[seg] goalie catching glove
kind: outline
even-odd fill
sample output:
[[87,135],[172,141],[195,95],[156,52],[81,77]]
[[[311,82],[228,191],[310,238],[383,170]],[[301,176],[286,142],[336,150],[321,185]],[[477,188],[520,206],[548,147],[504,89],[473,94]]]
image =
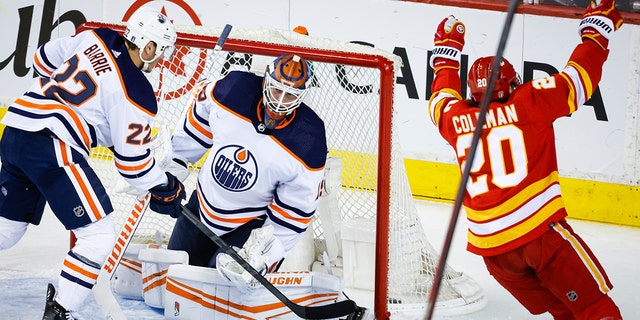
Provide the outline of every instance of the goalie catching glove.
[[460,65],[461,53],[465,43],[464,37],[465,35],[466,29],[463,23],[458,20],[453,16],[450,16],[441,21],[434,36],[434,47],[429,61],[430,65],[434,70],[436,72],[443,68],[450,68],[459,69]]
[[186,199],[186,195],[183,184],[175,176],[170,173],[166,172],[166,175],[168,179],[168,183],[163,186],[157,186],[149,190],[150,194],[151,194],[149,207],[154,211],[161,214],[167,214],[174,218],[178,218],[181,211],[180,205],[182,200]]
[[597,4],[591,0],[589,6],[583,15],[583,18],[580,23],[578,30],[582,39],[590,39],[596,42],[603,50],[607,49],[609,40],[613,32],[617,31],[623,23],[623,18],[616,8],[614,0],[602,0]]
[[[281,258],[283,250],[279,241],[273,235],[274,229],[272,225],[262,227],[252,230],[249,237],[241,249],[236,250],[238,254],[263,276],[268,272],[271,259],[276,256]],[[261,286],[260,282],[255,278],[228,254],[224,253],[219,253],[216,258],[216,268],[221,276],[233,283],[236,288],[243,293],[250,293]]]

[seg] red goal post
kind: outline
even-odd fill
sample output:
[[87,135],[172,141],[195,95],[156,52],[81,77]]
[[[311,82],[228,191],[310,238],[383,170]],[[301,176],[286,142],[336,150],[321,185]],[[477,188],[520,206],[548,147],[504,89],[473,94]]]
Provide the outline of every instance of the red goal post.
[[[159,109],[157,120],[158,126],[175,127],[190,99],[192,90],[202,78],[217,79],[230,70],[260,71],[259,62],[286,53],[298,54],[313,63],[316,84],[305,101],[323,118],[327,131],[327,140],[331,157],[339,158],[342,163],[340,190],[338,196],[341,219],[367,218],[374,221],[375,229],[370,231],[375,235],[374,310],[377,319],[401,318],[404,313],[417,309],[421,313],[427,300],[428,288],[437,264],[437,255],[429,243],[416,215],[397,139],[398,131],[394,126],[394,93],[396,77],[401,65],[400,59],[391,53],[363,45],[304,35],[282,30],[244,30],[234,27],[221,52],[212,51],[222,29],[203,26],[177,26],[178,36],[176,53],[169,61],[161,63],[149,77],[158,97]],[[443,282],[443,294],[438,300],[442,310],[453,310],[442,314],[457,314],[476,310],[484,306],[485,300],[481,290],[472,280],[448,267]],[[118,191],[121,186],[110,160],[109,152],[104,147],[92,150],[91,161],[114,202],[116,225],[121,223],[120,216],[129,212],[135,199]],[[151,222],[160,215],[150,212],[144,216],[136,236],[167,240],[172,227],[172,220],[159,218],[160,222]],[[89,22],[82,25],[78,31],[107,27],[122,33],[125,29],[124,24]],[[314,221],[314,235],[316,239],[324,239],[321,218]],[[196,174],[192,174],[184,185],[193,188]],[[198,171],[198,164],[192,164],[192,171]]]

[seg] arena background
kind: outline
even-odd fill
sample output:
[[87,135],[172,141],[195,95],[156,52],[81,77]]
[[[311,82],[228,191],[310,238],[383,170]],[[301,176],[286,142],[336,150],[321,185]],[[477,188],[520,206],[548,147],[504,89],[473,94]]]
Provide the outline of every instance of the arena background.
[[[305,25],[313,36],[366,43],[401,56],[404,64],[398,76],[395,96],[400,138],[412,191],[415,197],[448,201],[454,199],[460,175],[455,163],[454,152],[439,135],[428,119],[426,108],[432,72],[428,67],[427,59],[437,24],[448,15],[453,14],[467,25],[467,34],[463,60],[470,64],[478,57],[495,54],[508,2],[497,0],[433,0],[411,1],[385,0],[329,0],[321,1],[299,0],[227,0],[223,1],[185,0],[152,1],[148,0],[45,0],[37,1],[21,0],[0,2],[0,37],[4,46],[0,47],[0,117],[10,102],[29,88],[34,75],[30,60],[38,46],[52,38],[74,34],[77,26],[85,21],[122,21],[127,11],[145,5],[162,7],[176,24],[222,26],[228,23],[243,29],[291,29],[298,25]],[[626,24],[614,35],[601,83],[593,98],[571,117],[555,122],[562,190],[570,217],[640,227],[640,144],[639,140],[640,92],[640,14],[633,12],[633,1],[622,2]],[[555,1],[526,0],[519,8],[513,24],[505,55],[526,81],[562,69],[572,50],[579,41],[577,27],[584,8],[554,5]]]

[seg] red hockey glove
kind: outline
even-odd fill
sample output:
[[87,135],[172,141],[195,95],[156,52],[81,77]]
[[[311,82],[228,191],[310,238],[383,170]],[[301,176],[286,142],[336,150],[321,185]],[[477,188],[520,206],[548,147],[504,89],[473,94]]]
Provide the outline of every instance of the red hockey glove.
[[459,69],[461,53],[465,43],[464,38],[466,29],[463,23],[458,20],[453,16],[449,16],[441,21],[434,36],[434,46],[429,63],[435,72],[443,68],[450,68]]
[[621,15],[615,7],[615,0],[601,0],[598,5],[595,1],[591,1],[580,23],[578,30],[583,40],[586,39],[590,39],[596,42],[603,50],[607,49],[609,40],[614,31],[618,30],[623,23],[623,19]]
[[149,208],[154,211],[161,214],[167,214],[174,218],[179,218],[181,211],[180,205],[182,200],[186,198],[184,187],[178,179],[170,173],[166,172],[168,183],[164,186],[157,186],[149,190],[150,194],[151,194]]

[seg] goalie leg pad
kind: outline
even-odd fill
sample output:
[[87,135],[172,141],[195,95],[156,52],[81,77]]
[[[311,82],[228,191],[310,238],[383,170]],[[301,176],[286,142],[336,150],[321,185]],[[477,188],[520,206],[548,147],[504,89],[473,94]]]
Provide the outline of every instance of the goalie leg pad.
[[166,278],[167,271],[170,266],[176,264],[188,264],[189,258],[187,252],[176,250],[169,250],[161,248],[154,248],[150,246],[149,248],[141,249],[138,255],[138,259],[142,262],[142,294],[146,305],[158,308],[164,308],[164,301]]
[[131,243],[127,248],[120,263],[117,268],[111,281],[112,290],[119,295],[128,299],[143,300],[142,287],[142,264],[138,259],[138,255],[141,249],[147,248],[146,244]]
[[[291,311],[278,300],[273,294],[263,287],[258,288],[251,294],[241,294],[235,286],[219,275],[215,269],[188,265],[171,265],[167,273],[167,278],[164,315],[166,319],[226,319],[249,318],[253,319],[292,318]],[[321,305],[344,299],[341,293],[342,285],[341,278],[323,273],[313,272],[286,272],[266,274],[266,278],[273,284],[288,298],[293,301],[299,301],[304,305]],[[288,314],[290,317],[281,317]]]

